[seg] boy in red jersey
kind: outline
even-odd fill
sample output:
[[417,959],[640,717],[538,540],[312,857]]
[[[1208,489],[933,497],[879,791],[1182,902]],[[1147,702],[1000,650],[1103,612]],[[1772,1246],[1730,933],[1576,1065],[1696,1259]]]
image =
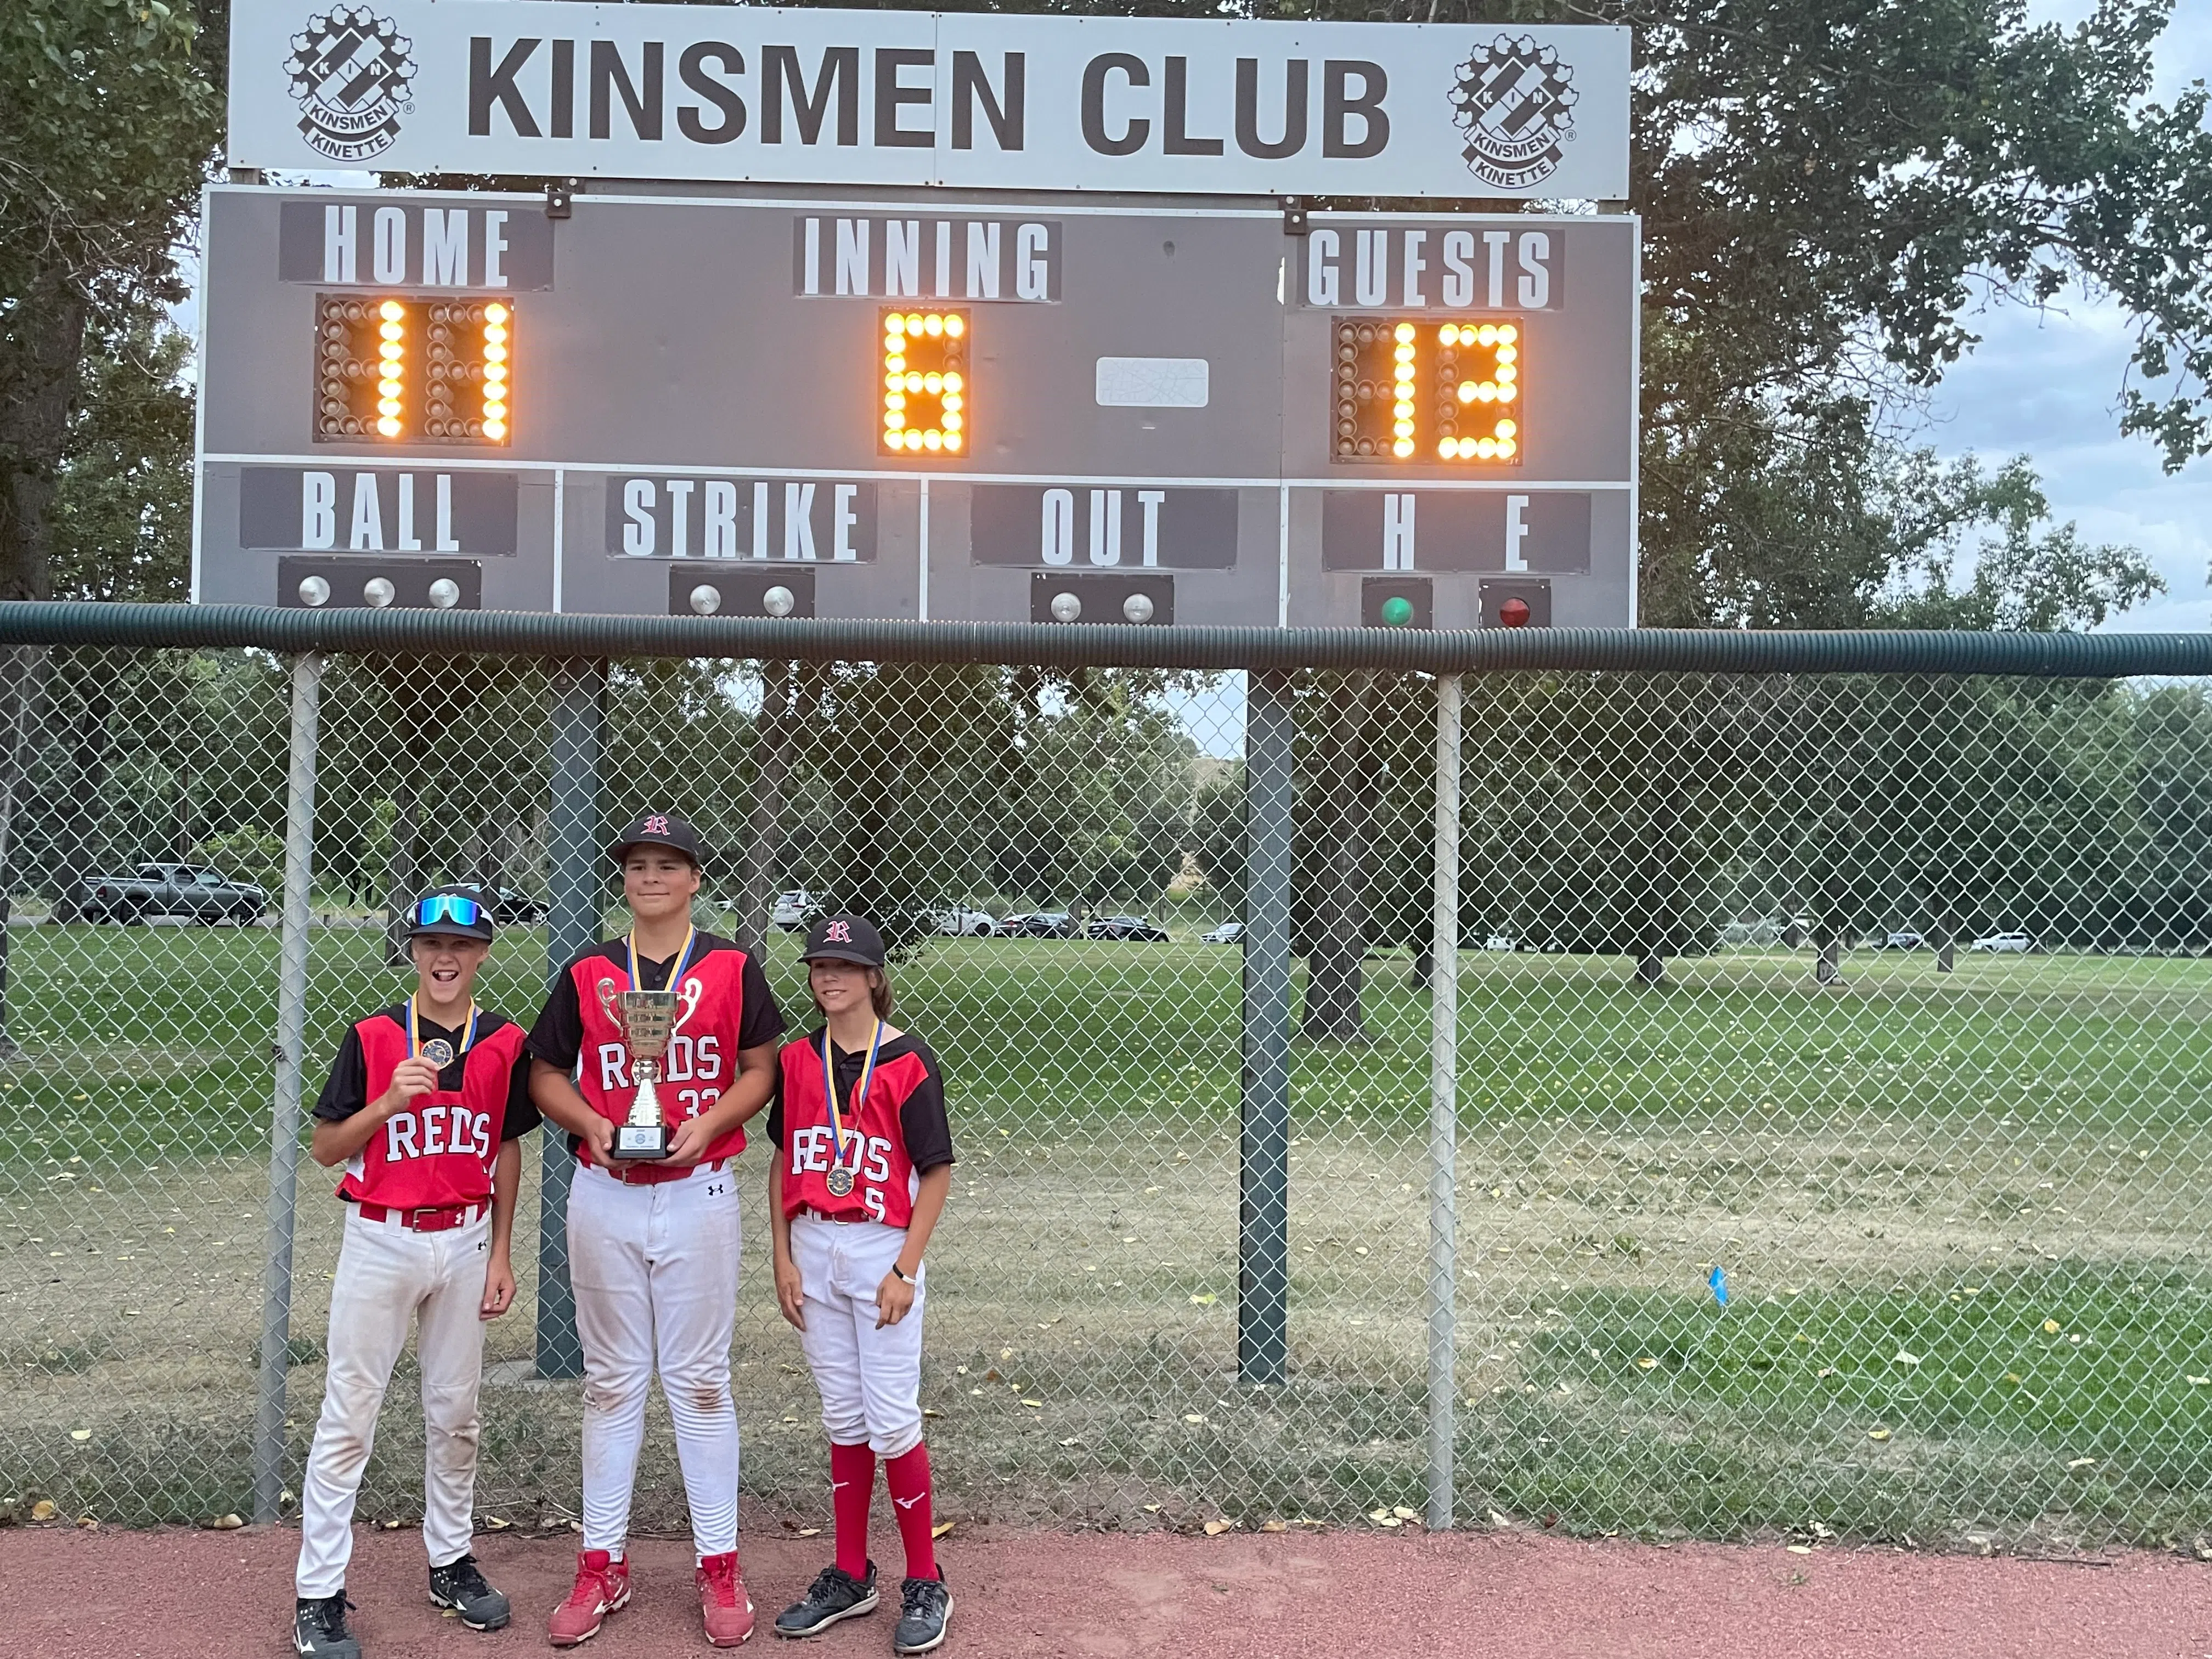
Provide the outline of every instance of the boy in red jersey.
[[902,1610],[891,1644],[897,1655],[927,1653],[944,1641],[952,1603],[933,1553],[930,1473],[919,1399],[925,1250],[949,1194],[954,1155],[936,1058],[921,1040],[887,1024],[894,1006],[880,933],[866,919],[843,915],[817,921],[805,944],[810,988],[824,1026],[782,1048],[768,1133],[779,1149],[769,1182],[775,1285],[780,1310],[798,1329],[819,1393],[830,1441],[836,1559],[775,1625],[779,1636],[807,1638],[877,1607],[878,1597],[866,1539],[878,1457],[882,1457],[906,1562]]
[[361,1647],[346,1626],[345,1571],[350,1557],[352,1511],[390,1376],[414,1323],[427,1431],[424,1538],[429,1558],[429,1597],[476,1630],[499,1630],[510,1620],[508,1600],[486,1583],[471,1553],[484,1322],[507,1312],[516,1291],[509,1245],[520,1176],[519,1137],[536,1126],[522,1028],[475,1006],[473,987],[493,940],[493,918],[467,890],[440,889],[412,907],[408,930],[418,985],[406,1002],[361,1020],[349,1029],[317,1103],[311,1155],[324,1166],[345,1165],[337,1195],[349,1206],[331,1298],[325,1394],[302,1486],[301,1543],[296,1576],[295,1651],[307,1659],[358,1659]]
[[[627,938],[591,946],[559,975],[530,1037],[533,1097],[544,1115],[568,1131],[579,1159],[567,1211],[571,1272],[584,1364],[582,1548],[571,1594],[552,1613],[548,1637],[557,1648],[587,1640],[631,1594],[625,1541],[648,1388],[656,1367],[669,1405],[694,1534],[696,1589],[709,1644],[738,1646],[754,1626],[737,1553],[739,1442],[729,1377],[740,1257],[740,1205],[732,1163],[746,1144],[742,1125],[769,1101],[783,1020],[757,959],[732,942],[698,932],[690,922],[704,854],[694,829],[674,814],[650,811],[633,822],[613,845],[634,926]],[[628,1118],[639,1091],[624,1034],[608,1005],[626,989],[674,991],[678,1012],[655,1085],[670,1133],[665,1158],[651,1162],[614,1158],[616,1127]]]

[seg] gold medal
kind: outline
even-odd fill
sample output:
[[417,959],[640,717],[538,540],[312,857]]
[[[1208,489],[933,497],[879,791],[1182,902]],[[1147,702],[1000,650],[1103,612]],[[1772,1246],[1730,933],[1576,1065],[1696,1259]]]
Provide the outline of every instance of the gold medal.
[[420,1057],[441,1072],[453,1063],[455,1054],[453,1045],[443,1038],[432,1038],[421,1044]]
[[471,1000],[467,1024],[459,1051],[442,1036],[419,1040],[416,999],[410,995],[407,1003],[406,1030],[410,1056],[421,1058],[441,1073],[468,1051],[475,1038],[481,1012]]
[[850,1167],[840,1164],[832,1167],[828,1172],[825,1180],[826,1188],[832,1196],[841,1198],[847,1196],[853,1191],[855,1182],[855,1174]]
[[[822,1049],[823,1071],[826,1104],[833,1134],[833,1164],[824,1178],[827,1189],[833,1197],[844,1198],[853,1191],[856,1178],[854,1170],[843,1162],[848,1138],[838,1103],[832,1060],[833,1044],[825,1025]],[[884,1022],[877,1019],[871,1043],[853,1098],[851,1117],[856,1126],[860,1122],[883,1037]]]

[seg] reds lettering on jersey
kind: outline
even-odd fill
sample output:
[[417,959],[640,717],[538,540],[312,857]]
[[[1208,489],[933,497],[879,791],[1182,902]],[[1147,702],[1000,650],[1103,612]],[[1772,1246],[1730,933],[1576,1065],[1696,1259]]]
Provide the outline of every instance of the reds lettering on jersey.
[[[679,990],[687,1002],[696,987],[696,1003],[670,1042],[654,1085],[670,1129],[713,1109],[732,1080],[744,1015],[743,975],[748,957],[742,950],[719,947],[696,959],[685,970]],[[600,1006],[597,987],[601,979],[610,979],[617,989],[629,989],[626,965],[595,952],[571,966],[583,1030],[577,1082],[580,1091],[598,1114],[617,1125],[627,1121],[635,1094],[635,1083],[623,1034]],[[643,1183],[687,1177],[690,1168],[639,1164],[628,1170],[628,1180]],[[701,1162],[710,1163],[742,1153],[747,1141],[741,1126],[712,1143]]]
[[[843,1164],[854,1171],[855,1186],[843,1197],[831,1195],[825,1177],[837,1158],[836,1139],[824,1097],[821,1032],[787,1044],[781,1050],[784,1176],[781,1195],[787,1216],[805,1209],[839,1220],[871,1218],[902,1229],[908,1224],[919,1183],[905,1146],[901,1115],[904,1103],[928,1076],[927,1061],[913,1049],[891,1059],[879,1059],[858,1118],[845,1110]],[[851,1103],[841,1085],[840,1107],[849,1109]]]
[[[510,1084],[526,1034],[520,1025],[506,1022],[478,1037],[457,1063],[462,1071],[460,1089],[437,1090],[415,1097],[407,1108],[387,1119],[349,1164],[337,1190],[341,1196],[399,1210],[483,1203],[491,1196],[493,1169],[501,1146]],[[384,1094],[398,1064],[409,1056],[404,1025],[385,1013],[357,1023],[366,1066],[368,1100]]]

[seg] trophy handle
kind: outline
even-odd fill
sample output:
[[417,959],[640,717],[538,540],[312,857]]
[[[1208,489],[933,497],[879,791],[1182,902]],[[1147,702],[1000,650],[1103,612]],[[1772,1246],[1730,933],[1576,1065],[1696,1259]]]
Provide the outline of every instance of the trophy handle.
[[596,994],[599,1005],[608,1019],[622,1030],[623,1024],[618,1006],[619,992],[611,978],[601,978],[596,984]]
[[684,979],[678,992],[679,1012],[671,1026],[672,1036],[681,1030],[696,1011],[703,996],[703,986],[696,975]]

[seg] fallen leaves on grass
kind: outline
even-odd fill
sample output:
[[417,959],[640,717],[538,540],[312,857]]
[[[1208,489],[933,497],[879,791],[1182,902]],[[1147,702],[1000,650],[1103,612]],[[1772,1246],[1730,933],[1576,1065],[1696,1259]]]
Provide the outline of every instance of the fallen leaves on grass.
[[2099,1460],[2094,1457],[2085,1456],[2069,1460],[2066,1465],[2067,1469],[2071,1472],[2095,1467]]
[[2047,1319],[2043,1323],[2041,1328],[2046,1334],[2057,1334],[2062,1328],[2055,1319]]
[[52,1520],[58,1512],[57,1505],[51,1500],[40,1499],[33,1505],[30,1517],[35,1522],[45,1522]]
[[1203,1530],[1207,1536],[1218,1536],[1234,1528],[1235,1522],[1225,1519],[1216,1519],[1205,1522]]
[[[234,1513],[228,1513],[215,1517],[207,1523],[210,1529],[221,1530],[240,1529],[245,1524],[241,1516]],[[391,1528],[396,1528],[398,1522],[394,1522],[385,1524]]]
[[953,1532],[956,1523],[952,1521],[947,1520],[935,1524],[932,1528],[932,1539],[940,1539]]
[[1218,1303],[1218,1298],[1217,1294],[1209,1292],[1201,1294],[1193,1294],[1188,1298],[1191,1304],[1198,1306],[1212,1306]]
[[818,1527],[799,1528],[796,1535],[802,1538],[807,1538],[819,1535],[823,1529]]
[[92,1430],[87,1426],[70,1431],[70,1438],[73,1441],[80,1443],[88,1442],[92,1436]]
[[1183,1421],[1187,1424],[1195,1425],[1206,1424],[1206,1419],[1202,1413],[1188,1413],[1183,1414]]
[[1656,1368],[1660,1361],[1655,1357],[1647,1355],[1638,1358],[1635,1362],[1638,1368],[1647,1370]]
[[1920,1357],[1901,1349],[1894,1355],[1893,1363],[1907,1367],[1917,1367],[1921,1362]]
[[1419,1510],[1403,1505],[1394,1505],[1391,1511],[1395,1516],[1402,1521],[1413,1521],[1419,1518]]
[[1885,1442],[1891,1438],[1892,1431],[1886,1427],[1878,1427],[1869,1431],[1869,1439],[1877,1442]]

